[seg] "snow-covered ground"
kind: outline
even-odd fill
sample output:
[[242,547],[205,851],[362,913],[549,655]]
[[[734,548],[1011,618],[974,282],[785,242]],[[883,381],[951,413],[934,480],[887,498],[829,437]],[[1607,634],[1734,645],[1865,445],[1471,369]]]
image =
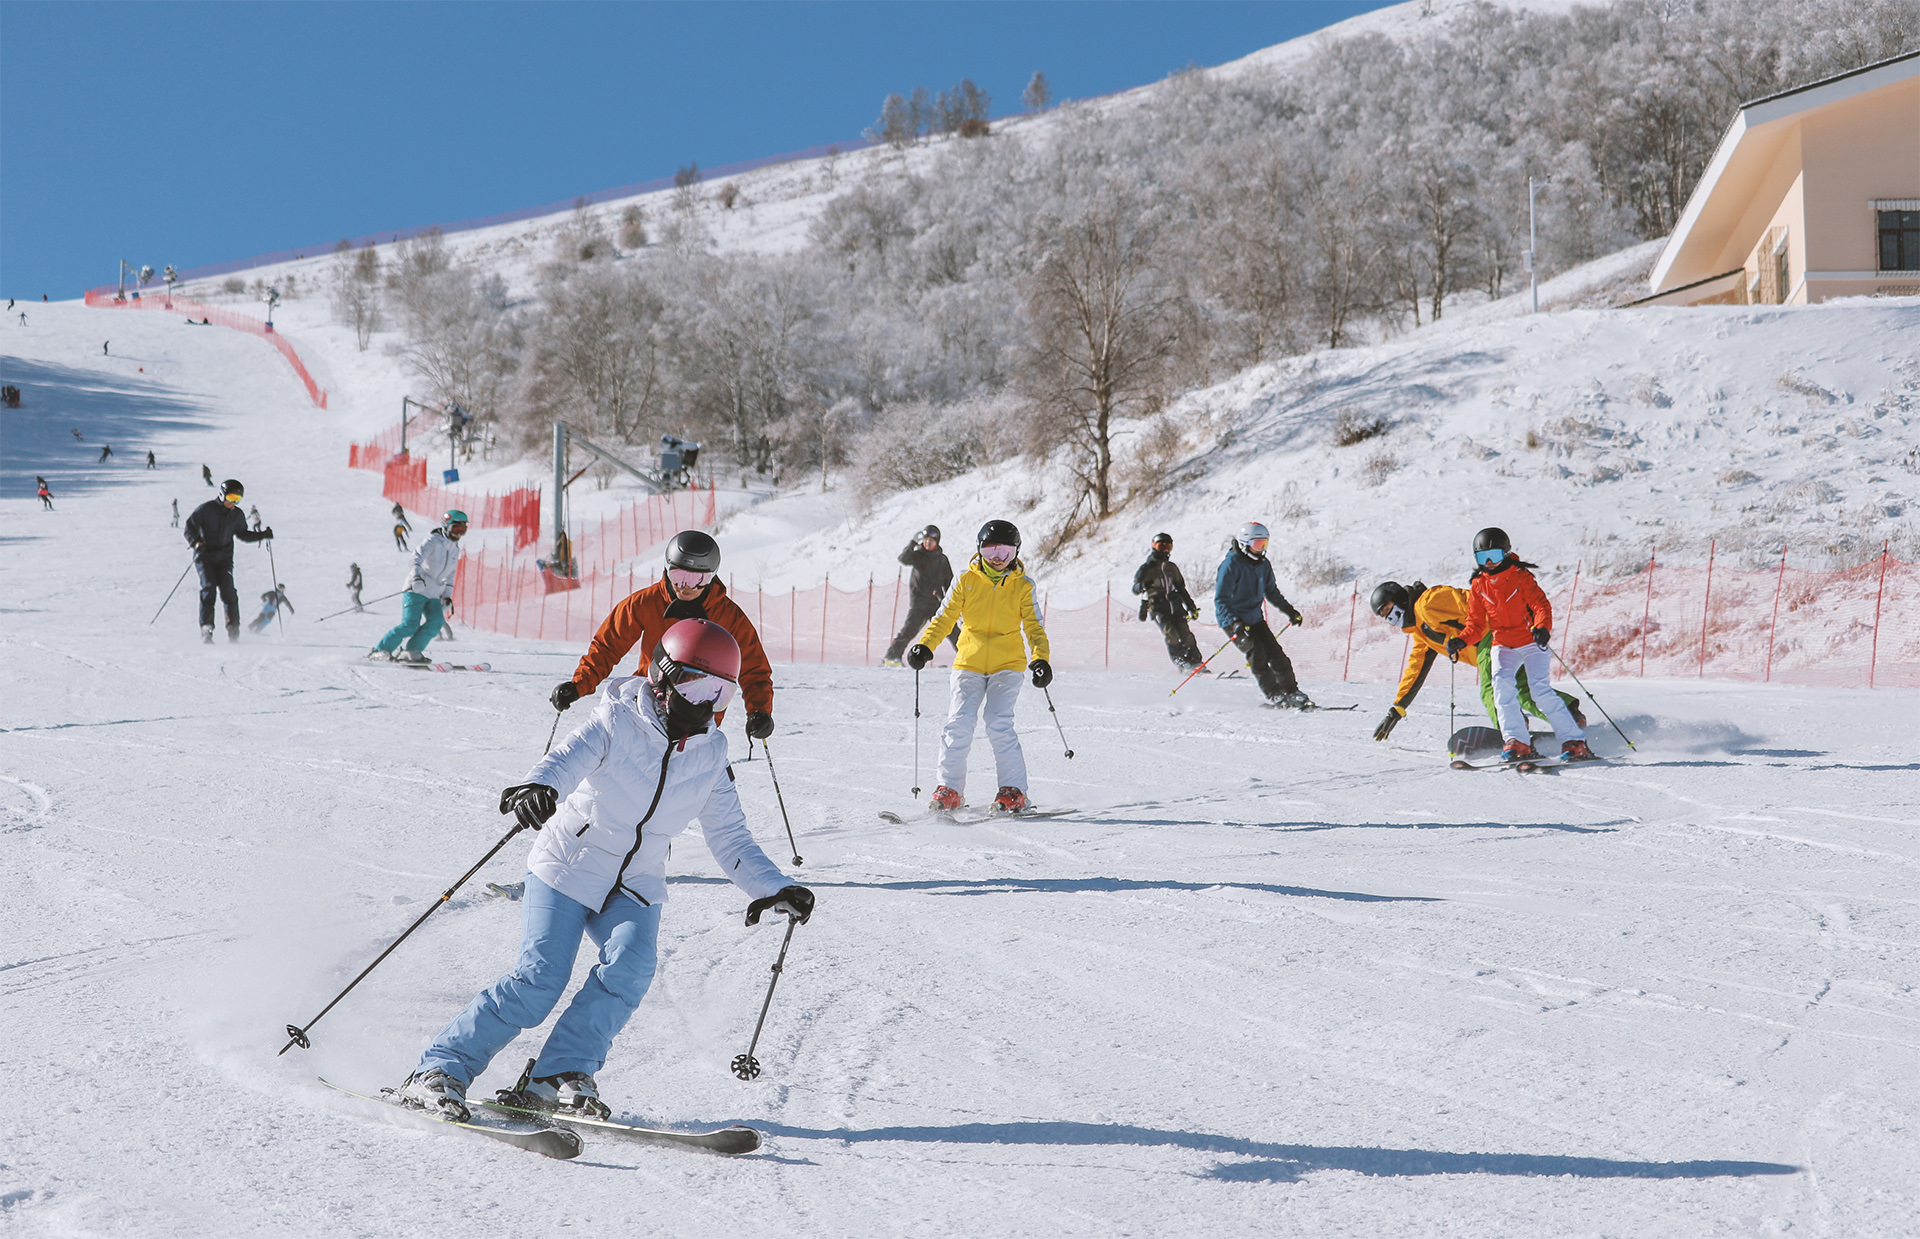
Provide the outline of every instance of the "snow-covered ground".
[[[763,1154],[735,1161],[592,1141],[580,1160],[554,1163],[346,1102],[314,1082],[320,1072],[361,1088],[398,1081],[442,1021],[512,961],[519,907],[477,894],[478,883],[518,877],[518,840],[314,1030],[314,1049],[276,1057],[286,1024],[305,1021],[505,831],[494,801],[540,753],[552,715],[544,699],[580,651],[464,633],[448,651],[498,670],[441,676],[357,662],[393,612],[316,621],[343,604],[346,562],[360,562],[372,597],[399,583],[376,475],[344,468],[344,445],[398,399],[297,316],[288,327],[351,397],[318,412],[262,342],[167,316],[44,305],[0,335],[0,378],[28,375],[26,408],[1,414],[0,583],[0,1220],[19,1235],[402,1235],[560,1232],[1062,1235],[1902,1235],[1920,1212],[1920,1050],[1917,695],[1634,680],[1592,685],[1640,748],[1594,730],[1612,764],[1533,778],[1446,770],[1447,685],[1436,680],[1388,744],[1369,740],[1387,688],[1309,682],[1316,699],[1361,710],[1301,716],[1259,710],[1245,682],[1200,682],[1169,700],[1170,676],[1065,673],[1054,687],[1070,761],[1037,694],[1020,706],[1036,801],[1077,810],[1063,819],[970,826],[885,825],[915,779],[909,672],[779,666],[774,755],[820,911],[797,936],[749,1085],[726,1070],[751,1033],[778,933],[741,927],[743,903],[695,844],[675,856],[661,975],[600,1079],[622,1114],[678,1125],[752,1121],[770,1134]],[[1846,389],[1863,428],[1881,427],[1867,354],[1890,358],[1906,306],[1622,318],[1576,314],[1499,327],[1518,376],[1490,428],[1529,417],[1528,390],[1558,390],[1543,358],[1611,357],[1623,383],[1689,321],[1808,356],[1758,371]],[[201,462],[242,480],[278,534],[273,554],[299,613],[236,647],[196,643],[191,582],[148,624],[188,557],[165,513],[202,500]],[[1431,480],[1370,490],[1422,561],[1470,533],[1479,513],[1432,510]],[[1281,375],[1247,379],[1249,417],[1204,484],[1284,449],[1290,404],[1256,395]],[[738,767],[749,811],[771,856],[788,856],[765,761]],[[809,575],[860,548],[807,541],[800,518],[766,537]],[[1597,481],[1592,510],[1637,519],[1648,493]],[[265,550],[236,548],[247,616],[269,580]],[[1443,362],[1417,341],[1374,355],[1382,377]],[[1360,564],[1376,552],[1358,522],[1312,533]],[[504,1052],[479,1089],[509,1084],[534,1037]],[[1678,403],[1711,364],[1652,374]],[[1836,435],[1834,477],[1872,461]],[[21,479],[52,478],[57,511],[42,512]],[[1336,378],[1367,362],[1358,352],[1312,363]],[[906,512],[876,514],[888,560]],[[971,797],[991,791],[979,745]],[[936,722],[922,721],[922,787]]]

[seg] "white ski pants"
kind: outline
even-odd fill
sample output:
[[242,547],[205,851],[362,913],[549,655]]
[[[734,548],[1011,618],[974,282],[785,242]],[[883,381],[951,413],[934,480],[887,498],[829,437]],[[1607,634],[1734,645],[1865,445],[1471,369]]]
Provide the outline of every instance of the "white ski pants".
[[1027,789],[1027,772],[1014,721],[1015,704],[1028,672],[1017,669],[988,674],[957,669],[952,671],[949,717],[942,731],[938,775],[941,784],[964,793],[968,758],[974,736],[977,716],[985,703],[985,730],[993,750],[999,786]]
[[1520,702],[1515,673],[1522,668],[1526,670],[1531,695],[1552,727],[1557,742],[1584,738],[1584,731],[1574,721],[1562,697],[1550,688],[1551,656],[1547,649],[1530,642],[1517,648],[1494,644],[1490,649],[1496,717],[1504,740],[1529,741],[1531,735],[1525,712]]

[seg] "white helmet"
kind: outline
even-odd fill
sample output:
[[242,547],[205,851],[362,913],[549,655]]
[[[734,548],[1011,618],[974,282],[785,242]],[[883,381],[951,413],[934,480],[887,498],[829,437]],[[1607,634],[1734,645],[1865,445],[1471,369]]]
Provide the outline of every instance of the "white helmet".
[[1264,552],[1255,551],[1251,544],[1256,540],[1265,540],[1271,538],[1266,525],[1256,521],[1248,521],[1241,526],[1235,535],[1235,542],[1242,549],[1251,554],[1259,554]]

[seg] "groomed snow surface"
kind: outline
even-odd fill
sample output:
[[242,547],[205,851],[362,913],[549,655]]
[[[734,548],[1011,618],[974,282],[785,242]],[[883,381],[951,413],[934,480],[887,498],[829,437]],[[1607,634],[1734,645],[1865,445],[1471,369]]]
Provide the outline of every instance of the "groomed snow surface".
[[[400,584],[375,475],[344,468],[347,414],[312,410],[277,354],[238,334],[72,305],[36,307],[4,336],[6,382],[26,375],[27,408],[5,416],[0,687],[0,1229],[27,1236],[602,1234],[758,1235],[1903,1235],[1920,1215],[1916,868],[1915,694],[1633,680],[1591,684],[1641,748],[1630,755],[1595,714],[1594,746],[1617,762],[1533,777],[1445,769],[1449,684],[1438,674],[1388,744],[1370,741],[1389,688],[1308,682],[1316,699],[1361,710],[1305,715],[1260,710],[1245,680],[1199,681],[1171,699],[1172,674],[1063,674],[1054,687],[1070,761],[1036,692],[1020,705],[1036,802],[1077,811],[1058,820],[888,826],[878,812],[913,808],[913,676],[905,671],[779,666],[774,755],[819,912],[796,936],[749,1085],[726,1070],[751,1033],[780,932],[741,926],[744,903],[692,838],[675,853],[660,976],[599,1080],[620,1115],[679,1126],[749,1122],[769,1133],[763,1153],[736,1160],[590,1140],[578,1161],[552,1162],[342,1099],[315,1076],[366,1089],[403,1079],[428,1037],[515,956],[519,907],[480,892],[521,875],[518,839],[315,1029],[312,1051],[274,1051],[507,829],[494,803],[540,753],[553,717],[544,700],[580,651],[466,632],[440,653],[497,671],[436,675],[357,661],[395,612],[334,618],[350,558],[366,570],[368,599]],[[273,555],[299,613],[237,646],[197,644],[192,581],[148,624],[188,557],[165,512],[206,498],[200,463],[242,479],[278,533]],[[768,854],[790,857],[765,760],[736,767]],[[235,549],[246,619],[270,580],[264,549]],[[927,679],[919,781],[928,787],[944,684]],[[504,1052],[475,1092],[511,1084],[537,1033]],[[41,512],[21,476],[53,478],[57,511]],[[969,798],[993,791],[982,741]]]

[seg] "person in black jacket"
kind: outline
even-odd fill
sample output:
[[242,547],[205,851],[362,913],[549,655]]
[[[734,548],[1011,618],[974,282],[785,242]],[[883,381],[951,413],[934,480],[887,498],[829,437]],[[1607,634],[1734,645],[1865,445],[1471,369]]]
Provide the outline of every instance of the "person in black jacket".
[[[954,578],[952,566],[940,547],[940,529],[930,524],[917,533],[898,557],[898,562],[912,568],[909,584],[909,608],[906,620],[886,652],[883,661],[886,666],[902,666],[901,659],[907,647],[940,609]],[[957,648],[958,626],[947,638]]]
[[1187,622],[1199,617],[1199,608],[1188,593],[1181,570],[1171,559],[1173,540],[1169,533],[1154,534],[1149,557],[1136,571],[1132,588],[1133,593],[1142,596],[1139,617],[1144,622],[1150,615],[1162,631],[1169,656],[1181,671],[1190,672],[1201,666],[1203,660]]
[[194,550],[201,585],[200,602],[200,626],[202,641],[210,644],[213,639],[214,601],[217,592],[224,607],[229,641],[238,642],[240,629],[238,597],[233,578],[233,541],[259,542],[272,539],[273,529],[250,530],[238,505],[245,492],[239,481],[228,478],[220,487],[219,497],[201,504],[188,518],[183,535]]

